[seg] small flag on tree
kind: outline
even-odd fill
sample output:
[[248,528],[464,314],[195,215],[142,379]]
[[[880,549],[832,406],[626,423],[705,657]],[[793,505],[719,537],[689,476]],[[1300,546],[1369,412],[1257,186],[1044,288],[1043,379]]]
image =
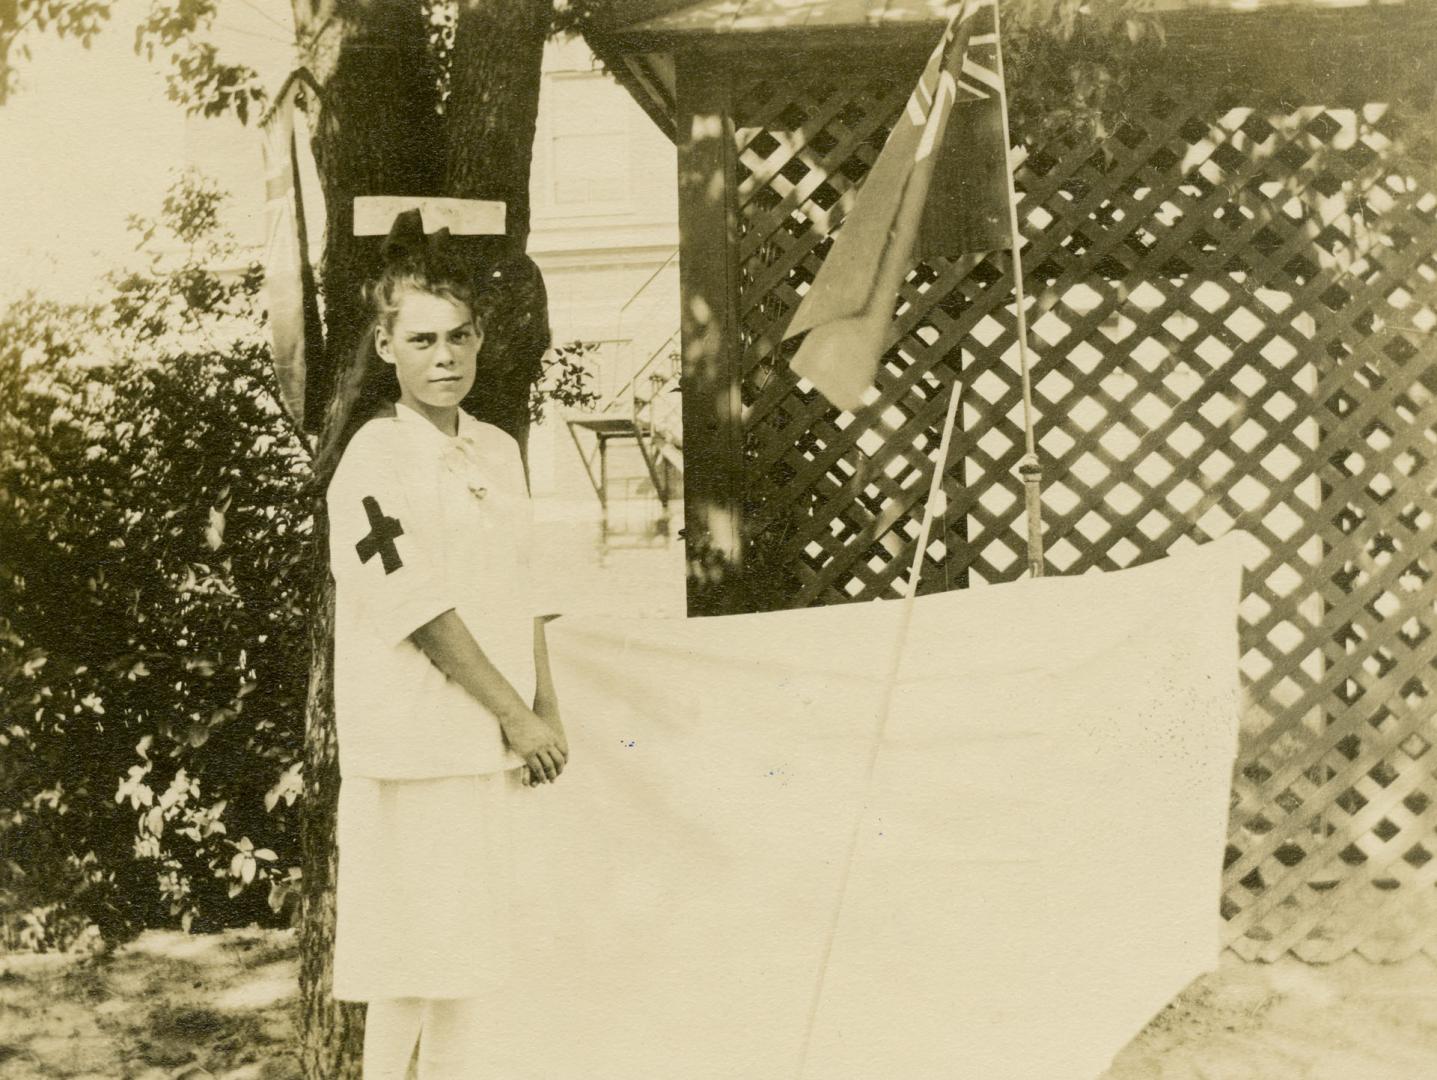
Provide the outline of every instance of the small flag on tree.
[[873,380],[891,328],[896,296],[915,256],[954,255],[1010,247],[1008,158],[995,0],[962,0],[949,22],[905,108],[868,175],[823,264],[785,333],[786,338],[808,331],[791,365],[839,408],[856,409]]
[[311,261],[301,173],[301,159],[308,154],[307,139],[299,128],[296,100],[302,81],[293,74],[285,83],[270,114],[265,118],[263,147],[266,191],[264,264],[266,301],[271,334],[272,356],[282,405],[302,431],[306,425],[305,393],[309,356],[317,356],[322,347],[322,329],[317,287]]

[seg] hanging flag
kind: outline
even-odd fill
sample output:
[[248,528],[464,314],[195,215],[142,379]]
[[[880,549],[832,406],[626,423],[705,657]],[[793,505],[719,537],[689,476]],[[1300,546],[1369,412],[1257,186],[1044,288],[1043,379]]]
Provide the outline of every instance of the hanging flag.
[[265,121],[263,145],[266,191],[264,264],[266,297],[272,342],[272,353],[281,403],[300,429],[304,431],[307,358],[322,349],[322,328],[315,277],[309,256],[309,242],[301,175],[301,156],[308,153],[308,139],[301,137],[295,99],[302,81],[291,75]]
[[963,0],[952,17],[859,193],[815,279],[785,333],[785,339],[809,331],[791,366],[837,406],[856,409],[874,377],[891,328],[896,296],[914,258],[993,250],[1010,247],[1004,90],[999,72],[996,0]]

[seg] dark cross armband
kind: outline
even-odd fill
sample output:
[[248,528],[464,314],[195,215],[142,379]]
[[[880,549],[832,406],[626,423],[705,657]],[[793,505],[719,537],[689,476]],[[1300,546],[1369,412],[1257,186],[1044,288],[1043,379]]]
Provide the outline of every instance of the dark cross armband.
[[376,499],[371,496],[365,496],[362,501],[371,529],[370,533],[355,544],[361,563],[366,563],[377,553],[380,557],[386,575],[400,569],[403,564],[393,541],[405,533],[398,519],[384,515]]

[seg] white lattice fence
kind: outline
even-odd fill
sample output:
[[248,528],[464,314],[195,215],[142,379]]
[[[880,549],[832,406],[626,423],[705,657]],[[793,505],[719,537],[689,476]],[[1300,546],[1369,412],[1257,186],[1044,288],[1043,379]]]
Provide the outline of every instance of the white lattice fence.
[[[1176,87],[1169,76],[1133,92],[1127,121],[1100,146],[1075,136],[1032,150],[1019,173],[1034,334],[1047,556],[1055,573],[1125,568],[1241,526],[1261,539],[1268,556],[1250,577],[1242,611],[1243,668],[1249,699],[1234,805],[1224,907],[1232,946],[1244,956],[1330,958],[1355,948],[1384,959],[1429,946],[1437,934],[1437,834],[1433,706],[1437,671],[1437,189],[1430,169],[1405,156],[1403,127],[1392,108],[1237,100],[1212,82]],[[950,510],[928,550],[925,590],[1012,580],[1023,572],[1021,400],[1006,255],[920,265],[905,283],[876,401],[856,415],[835,411],[789,373],[781,330],[813,276],[908,90],[902,77],[837,70],[800,81],[737,73],[733,89],[736,236],[748,575],[759,606],[795,606],[894,595],[910,558],[948,392],[963,392],[962,425],[945,482]]]

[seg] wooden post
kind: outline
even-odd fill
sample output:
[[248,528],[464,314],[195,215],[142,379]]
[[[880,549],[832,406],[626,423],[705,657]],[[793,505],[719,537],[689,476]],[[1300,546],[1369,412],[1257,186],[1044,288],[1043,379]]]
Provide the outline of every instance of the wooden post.
[[601,432],[598,436],[598,446],[600,462],[600,483],[599,488],[601,505],[606,515],[608,507],[608,453],[607,448],[608,438]]
[[743,435],[737,349],[736,215],[734,205],[735,148],[727,77],[700,56],[684,53],[677,58],[676,83],[678,142],[683,414],[685,473],[685,540],[688,564],[688,613],[692,615],[728,613],[744,609],[742,578]]

